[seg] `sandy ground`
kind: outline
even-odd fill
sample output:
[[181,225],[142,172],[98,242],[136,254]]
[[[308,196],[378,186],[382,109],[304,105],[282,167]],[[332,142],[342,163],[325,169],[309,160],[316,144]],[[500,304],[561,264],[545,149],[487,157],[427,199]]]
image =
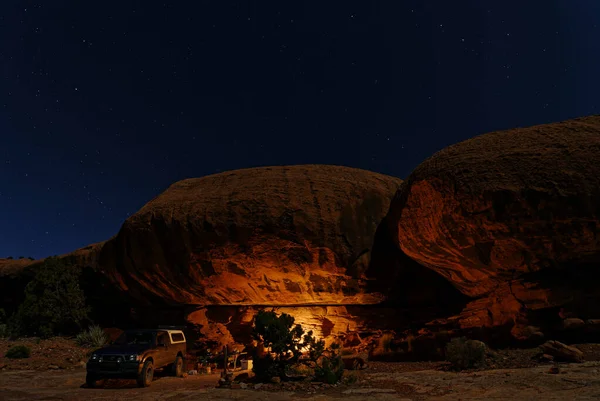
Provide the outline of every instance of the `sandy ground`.
[[[539,349],[497,351],[495,357],[487,361],[487,367],[481,370],[458,373],[447,371],[446,362],[414,362],[392,363],[370,361],[368,369],[360,371],[346,371],[342,384],[331,386],[307,382],[295,382],[262,385],[258,390],[250,383],[250,389],[216,389],[219,375],[190,376],[186,378],[174,378],[158,373],[150,388],[137,388],[134,381],[122,380],[109,380],[104,388],[88,389],[85,385],[85,361],[91,350],[76,346],[72,339],[55,338],[47,340],[21,339],[17,341],[0,340],[0,401],[19,400],[243,400],[247,401],[304,399],[309,400],[443,400],[511,400],[524,401],[547,400],[600,400],[600,344],[586,344],[577,346],[584,352],[587,362],[580,364],[561,364],[559,374],[549,374],[551,363],[541,363],[537,357]],[[30,359],[8,359],[3,355],[10,347],[20,344],[27,345],[32,351]]]
[[360,372],[347,372],[356,380],[351,384],[324,387],[316,384],[303,385],[290,391],[289,386],[270,384],[257,389],[215,389],[218,375],[202,376],[190,376],[186,378],[157,377],[149,388],[137,388],[134,381],[109,380],[104,388],[92,389],[85,388],[85,369],[40,371],[7,370],[0,372],[0,397],[3,401],[16,400],[164,400],[290,400],[294,399],[317,400],[343,399],[348,400],[515,400],[531,401],[538,400],[600,400],[600,362],[588,362],[581,364],[566,364],[560,366],[560,374],[549,374],[550,364],[531,368],[490,370],[464,373],[457,373],[438,370],[399,371],[383,372],[368,369]]

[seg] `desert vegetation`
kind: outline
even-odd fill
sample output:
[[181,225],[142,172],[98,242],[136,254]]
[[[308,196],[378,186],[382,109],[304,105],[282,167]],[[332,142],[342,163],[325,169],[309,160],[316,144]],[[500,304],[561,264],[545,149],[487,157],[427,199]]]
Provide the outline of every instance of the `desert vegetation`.
[[34,276],[25,288],[23,301],[14,313],[9,318],[3,311],[0,315],[0,333],[5,337],[34,336],[46,338],[55,335],[72,335],[77,333],[90,322],[88,315],[90,308],[86,305],[84,293],[79,285],[80,272],[78,268],[68,264],[63,260],[56,257],[50,257],[37,269]]
[[12,347],[7,351],[5,355],[7,358],[14,359],[20,359],[29,358],[31,354],[31,352],[30,348],[24,345],[17,345]]
[[103,329],[98,325],[92,325],[87,329],[81,332],[75,337],[75,341],[79,346],[84,347],[99,348],[107,344],[109,339],[107,335]]
[[[283,313],[279,315],[273,311],[260,311],[255,315],[253,337],[265,351],[261,352],[257,350],[253,358],[253,370],[258,380],[269,381],[276,377],[282,380],[289,380],[291,371],[311,373],[315,380],[330,384],[336,383],[341,380],[344,368],[339,344],[333,344],[329,347],[325,347],[325,341],[314,338],[312,330],[305,333],[301,325],[295,324],[295,319],[288,314]],[[308,368],[302,371],[302,367]]]

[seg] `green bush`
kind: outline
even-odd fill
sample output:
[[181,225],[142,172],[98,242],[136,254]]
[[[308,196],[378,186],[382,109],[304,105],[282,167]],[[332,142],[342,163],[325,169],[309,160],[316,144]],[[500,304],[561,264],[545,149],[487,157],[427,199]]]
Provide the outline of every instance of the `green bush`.
[[265,356],[255,355],[253,358],[253,370],[258,380],[267,381],[274,377],[285,378],[288,368],[297,363],[302,353],[302,349],[312,338],[312,331],[304,335],[304,331],[300,325],[294,325],[295,319],[290,315],[283,313],[279,316],[273,311],[259,311],[254,318],[253,337],[256,341],[263,344],[265,349],[269,351]]
[[8,326],[7,324],[0,324],[0,338],[5,338],[10,337],[9,333]]
[[[253,338],[265,347],[266,355],[253,355],[253,371],[259,381],[268,381],[275,376],[284,380],[288,379],[288,374],[298,370],[298,365],[303,365],[313,372],[316,380],[331,384],[339,382],[343,374],[344,366],[339,345],[335,344],[326,350],[324,340],[315,340],[312,331],[305,333],[300,325],[294,325],[295,319],[291,316],[284,313],[278,315],[273,311],[259,311],[254,319]],[[305,356],[301,359],[304,352]]]
[[83,331],[76,336],[75,341],[79,346],[87,347],[100,348],[108,343],[108,337],[104,331],[101,327],[97,325],[94,325]]
[[14,335],[20,334],[47,337],[59,334],[73,334],[80,331],[83,323],[89,320],[87,316],[89,309],[85,304],[85,300],[83,292],[79,285],[80,270],[73,266],[67,265],[63,260],[52,257],[45,260],[43,264],[39,267],[33,279],[26,285],[24,301],[17,310],[11,329]]
[[26,346],[22,345],[12,346],[6,353],[5,356],[8,358],[12,359],[16,359],[29,358],[31,353],[31,349]]
[[0,338],[5,338],[10,337],[10,332],[6,313],[4,309],[0,307]]
[[454,369],[459,370],[480,367],[484,365],[485,361],[486,347],[483,342],[474,340],[469,340],[464,337],[452,339],[446,346],[446,357]]
[[334,384],[340,381],[344,372],[344,364],[339,351],[339,344],[332,344],[331,348],[327,349],[315,362],[315,380],[329,384]]

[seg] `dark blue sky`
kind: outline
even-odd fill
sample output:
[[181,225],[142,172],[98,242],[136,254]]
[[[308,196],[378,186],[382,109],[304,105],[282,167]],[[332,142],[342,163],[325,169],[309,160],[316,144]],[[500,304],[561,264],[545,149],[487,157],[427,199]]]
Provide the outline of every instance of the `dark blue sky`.
[[488,131],[551,122],[600,112],[600,0],[470,1],[227,1],[158,2],[154,1],[0,1],[0,256],[44,256],[63,253],[113,236],[127,217],[176,180],[250,166],[315,163],[341,164],[405,178],[420,161],[445,146]]

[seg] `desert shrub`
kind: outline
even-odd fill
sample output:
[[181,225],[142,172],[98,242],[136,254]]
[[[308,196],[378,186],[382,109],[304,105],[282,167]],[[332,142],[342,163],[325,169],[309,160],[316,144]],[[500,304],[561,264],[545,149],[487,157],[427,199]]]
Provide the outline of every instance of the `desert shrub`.
[[461,370],[483,366],[485,359],[486,348],[484,343],[474,340],[469,340],[464,337],[452,339],[446,346],[446,357],[454,369]]
[[97,325],[92,325],[88,329],[81,332],[76,336],[75,341],[79,346],[88,347],[100,348],[108,343],[108,337],[104,331],[101,327]]
[[[305,333],[300,325],[294,324],[295,320],[292,316],[284,313],[278,315],[273,311],[259,311],[254,319],[253,338],[264,346],[266,352],[264,356],[256,354],[253,358],[253,370],[258,380],[267,381],[274,377],[278,377],[285,380],[289,374],[297,372],[300,365],[304,365],[310,371],[314,372],[315,379],[329,383],[335,383],[340,380],[343,373],[343,364],[338,344],[326,349],[324,340],[315,340],[312,331]],[[305,357],[300,361],[304,350]]]
[[4,309],[0,307],[0,338],[5,338],[10,337],[10,332],[6,313]]
[[16,359],[29,358],[31,353],[31,352],[30,348],[24,345],[18,345],[12,347],[8,349],[5,355],[8,358],[12,359]]
[[344,365],[339,348],[339,344],[332,344],[331,348],[328,349],[323,352],[320,357],[314,360],[314,364],[315,380],[329,384],[334,384],[340,381],[343,375],[344,369]]
[[254,316],[253,338],[264,345],[265,349],[270,351],[265,356],[257,355],[253,356],[253,370],[258,380],[268,381],[273,377],[284,378],[289,367],[296,364],[302,354],[302,349],[306,344],[306,340],[312,339],[312,332],[308,332],[305,336],[304,331],[300,325],[294,325],[295,319],[290,315],[283,313],[279,316],[273,311],[261,311]]
[[68,265],[63,261],[54,256],[45,260],[43,264],[39,267],[33,279],[26,285],[24,301],[17,310],[12,326],[12,330],[19,334],[32,335],[47,337],[57,334],[71,334],[80,331],[82,323],[87,321],[89,309],[85,304],[85,300],[83,292],[79,285],[79,279],[80,271],[76,267]]

